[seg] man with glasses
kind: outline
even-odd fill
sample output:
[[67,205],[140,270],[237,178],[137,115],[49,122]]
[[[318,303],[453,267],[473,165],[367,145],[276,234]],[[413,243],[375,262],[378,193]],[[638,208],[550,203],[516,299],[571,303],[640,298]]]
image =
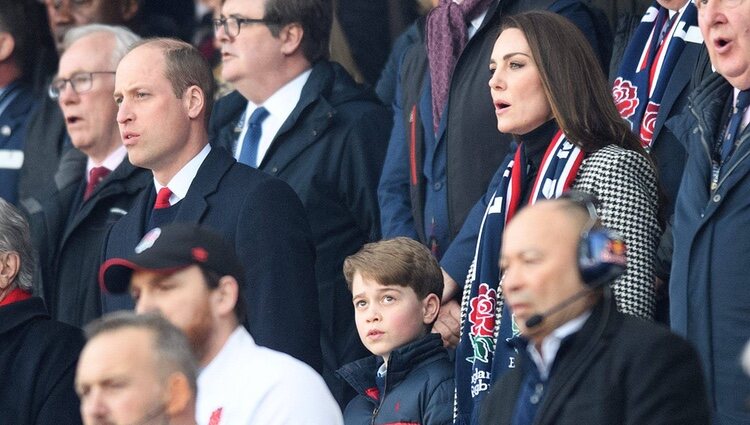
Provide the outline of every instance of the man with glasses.
[[76,150],[70,150],[64,155],[52,185],[42,198],[42,208],[31,215],[34,245],[39,253],[42,291],[52,316],[58,320],[80,327],[101,315],[100,296],[97,280],[97,272],[101,257],[101,249],[108,227],[126,214],[137,194],[150,183],[151,179],[147,170],[134,167],[127,159],[116,121],[117,107],[112,98],[116,66],[131,44],[139,40],[137,35],[125,28],[94,24],[73,29],[66,34],[64,41],[65,50],[60,60],[58,74],[49,87],[49,94],[60,106],[71,141]]
[[344,385],[332,373],[343,364],[368,355],[357,335],[350,296],[341,270],[344,258],[356,252],[365,243],[381,239],[376,191],[391,126],[390,115],[373,94],[358,86],[342,68],[327,59],[332,18],[331,0],[226,0],[223,5],[220,19],[215,20],[216,36],[222,47],[222,77],[237,89],[217,103],[210,127],[211,142],[228,149],[239,161],[279,177],[295,189],[307,211],[317,251],[316,274],[318,283],[325,369],[323,374],[335,397],[343,404],[351,397],[343,395]]
[[685,145],[688,156],[676,202],[674,224],[674,249],[670,285],[670,318],[672,329],[685,337],[695,345],[702,360],[715,424],[734,425],[750,423],[750,412],[746,404],[750,389],[750,382],[742,371],[740,360],[743,347],[750,337],[750,269],[747,258],[750,247],[750,129],[747,125],[750,117],[750,0],[699,0],[695,2],[698,12],[698,21],[715,73],[705,79],[693,93],[686,112],[667,125]]

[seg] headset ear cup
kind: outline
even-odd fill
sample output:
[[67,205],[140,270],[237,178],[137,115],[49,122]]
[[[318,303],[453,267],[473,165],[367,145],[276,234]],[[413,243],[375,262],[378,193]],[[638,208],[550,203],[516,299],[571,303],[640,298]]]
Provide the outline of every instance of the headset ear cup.
[[592,230],[582,235],[579,245],[579,268],[583,282],[590,287],[595,288],[611,282],[624,273],[626,266],[626,258],[625,245],[621,237],[616,232],[603,228]]

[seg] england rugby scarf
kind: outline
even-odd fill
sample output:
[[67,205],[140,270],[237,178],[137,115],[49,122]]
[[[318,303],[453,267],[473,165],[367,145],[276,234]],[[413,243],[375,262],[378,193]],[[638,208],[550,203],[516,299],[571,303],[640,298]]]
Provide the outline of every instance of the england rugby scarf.
[[696,34],[700,34],[697,25],[697,13],[694,5],[691,1],[681,14],[676,15],[670,23],[669,10],[661,6],[655,1],[645,14],[626,49],[613,88],[613,95],[620,115],[629,122],[634,133],[638,134],[644,147],[649,148],[653,141],[653,133],[659,109],[671,75],[686,44],[686,38],[695,38]]
[[[518,334],[518,330],[504,307],[498,265],[498,259],[504,226],[513,216],[521,204],[522,184],[525,179],[525,150],[523,142],[517,149],[513,158],[508,164],[482,220],[473,262],[466,279],[462,302],[461,337],[456,352],[456,404],[457,424],[476,424],[478,419],[479,405],[490,386],[504,371],[513,366],[512,361],[515,353],[503,342]],[[529,204],[533,204],[538,200],[556,198],[572,186],[584,157],[584,152],[565,138],[561,131],[557,131],[545,153],[530,193]]]

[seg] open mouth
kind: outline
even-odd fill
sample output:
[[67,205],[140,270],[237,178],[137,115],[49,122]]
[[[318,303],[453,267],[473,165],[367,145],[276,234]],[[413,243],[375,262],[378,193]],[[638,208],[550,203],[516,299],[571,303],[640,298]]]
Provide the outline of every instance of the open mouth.
[[494,103],[496,113],[499,113],[511,106],[510,104],[503,101],[498,101]]
[[66,118],[66,123],[69,124],[74,124],[82,119],[76,116],[71,116]]
[[717,49],[721,49],[722,50],[727,48],[727,46],[731,44],[731,40],[724,38],[718,38],[714,40],[714,45]]

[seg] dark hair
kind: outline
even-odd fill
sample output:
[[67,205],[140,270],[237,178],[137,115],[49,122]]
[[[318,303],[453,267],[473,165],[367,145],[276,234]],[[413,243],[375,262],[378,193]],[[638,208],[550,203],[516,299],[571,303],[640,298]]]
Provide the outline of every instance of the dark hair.
[[175,95],[179,100],[190,86],[197,86],[204,94],[204,116],[207,129],[214,101],[215,81],[209,64],[200,52],[193,46],[183,41],[170,38],[148,38],[140,41],[132,45],[128,51],[131,52],[138,47],[147,45],[157,48],[163,52],[165,60],[165,76],[171,83]]
[[426,247],[417,241],[404,237],[397,238],[366,244],[356,253],[346,258],[344,264],[343,269],[349,290],[352,290],[352,282],[355,274],[372,279],[383,285],[409,287],[413,289],[420,300],[432,294],[442,297],[444,283],[441,269],[436,259]]
[[22,81],[34,85],[34,90],[46,90],[46,84],[48,76],[53,74],[57,66],[57,55],[55,45],[47,23],[47,15],[44,5],[34,0],[0,0],[0,31],[7,32],[13,36],[15,45],[13,53],[14,60],[20,71]]
[[164,318],[156,313],[148,313],[137,315],[131,311],[118,311],[106,315],[90,323],[84,327],[86,337],[89,341],[100,335],[117,331],[128,328],[147,330],[153,335],[153,350],[157,363],[156,368],[164,380],[174,372],[182,373],[187,379],[195,397],[197,393],[197,363],[186,336],[176,327]]
[[[239,323],[245,323],[247,318],[246,315],[247,311],[245,304],[241,277],[232,276],[238,281],[238,297],[234,308],[234,312]],[[212,290],[218,288],[220,280],[223,276],[216,272],[199,264],[197,264],[203,275],[206,282],[207,287]]]
[[303,28],[303,37],[301,43],[301,48],[305,57],[311,64],[320,60],[329,58],[329,43],[333,17],[332,0],[265,0],[265,19],[274,23],[268,26],[274,37],[278,36],[282,27],[288,24],[297,23]]
[[609,87],[598,60],[590,44],[580,30],[569,20],[559,15],[546,11],[531,11],[505,17],[501,24],[500,33],[506,29],[517,28],[524,34],[539,72],[543,88],[555,119],[569,140],[587,152],[595,151],[609,144],[614,144],[640,153],[652,162],[636,135],[632,133],[629,125],[618,113]]

